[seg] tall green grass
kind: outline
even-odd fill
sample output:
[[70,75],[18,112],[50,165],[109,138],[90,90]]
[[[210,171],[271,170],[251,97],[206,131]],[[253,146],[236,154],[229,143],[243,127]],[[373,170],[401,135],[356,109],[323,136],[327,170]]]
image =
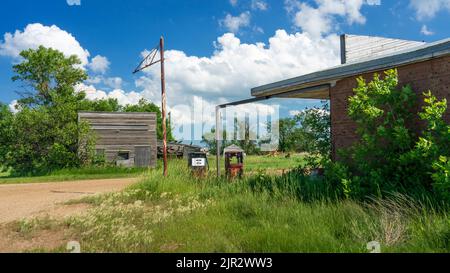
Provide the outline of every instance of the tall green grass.
[[[256,156],[258,155],[249,155],[244,158],[245,171],[251,173],[262,169],[269,171],[276,171],[283,170],[288,171],[304,163],[304,154],[293,154],[287,157],[283,154],[279,154],[281,155],[275,157],[266,155]],[[208,158],[211,172],[216,170],[216,159],[213,155]],[[221,158],[221,171],[224,172],[224,160],[225,159]]]
[[383,200],[375,199],[364,202],[344,200],[333,194],[321,180],[307,178],[294,173],[278,177],[274,177],[259,173],[247,179],[231,181],[213,175],[203,178],[192,177],[183,160],[172,166],[168,178],[163,178],[159,170],[149,172],[146,179],[123,192],[102,197],[96,202],[97,206],[86,216],[77,217],[66,223],[75,231],[82,243],[84,251],[93,252],[314,252],[367,252],[367,243],[374,240],[380,242],[383,252],[450,252],[450,217],[445,210],[430,207],[405,196],[394,194]]
[[[10,171],[2,169],[0,165],[0,184],[31,183],[78,180],[117,178],[138,176],[148,171],[146,168],[123,168],[111,166],[109,167],[89,167],[65,169],[54,171],[48,174],[40,176],[12,176]],[[278,157],[258,156],[250,156],[246,157],[246,172],[254,172],[261,169],[269,170],[289,170],[296,167],[303,162],[303,156],[299,154],[293,154],[290,158],[286,158],[283,156]],[[171,159],[169,162],[171,172],[176,172],[178,167],[182,165],[187,165],[187,160]],[[215,157],[209,157],[210,172],[215,172],[216,168]],[[158,161],[158,168],[161,168],[162,162]],[[222,172],[224,172],[223,163],[222,159]]]

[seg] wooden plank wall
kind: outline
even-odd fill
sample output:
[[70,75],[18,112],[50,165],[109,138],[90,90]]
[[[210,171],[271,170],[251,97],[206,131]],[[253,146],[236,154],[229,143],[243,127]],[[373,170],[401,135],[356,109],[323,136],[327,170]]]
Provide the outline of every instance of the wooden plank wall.
[[87,121],[91,125],[91,129],[97,136],[96,149],[104,149],[107,161],[114,161],[117,157],[118,152],[125,151],[130,153],[130,161],[134,162],[136,146],[151,146],[151,166],[156,166],[157,154],[156,116],[156,113],[117,113],[95,112],[79,112],[79,120]]

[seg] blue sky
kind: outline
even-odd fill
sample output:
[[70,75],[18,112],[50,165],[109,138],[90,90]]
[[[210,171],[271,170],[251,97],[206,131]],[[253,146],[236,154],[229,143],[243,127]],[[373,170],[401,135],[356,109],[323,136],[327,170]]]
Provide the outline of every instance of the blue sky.
[[[379,36],[424,41],[434,41],[450,37],[450,0],[397,0],[353,0],[349,1],[331,0],[170,0],[141,1],[137,0],[3,0],[0,14],[0,101],[9,104],[19,96],[14,92],[20,90],[20,86],[11,82],[11,65],[19,60],[16,54],[21,50],[41,44],[59,49],[66,54],[77,54],[84,61],[83,66],[91,77],[81,88],[89,93],[90,98],[116,97],[123,103],[134,103],[142,96],[159,104],[159,81],[156,67],[136,76],[131,73],[141,58],[142,51],[153,48],[162,33],[166,37],[168,76],[169,107],[184,103],[195,106],[195,99],[200,97],[212,105],[222,102],[247,98],[252,87],[322,69],[338,63],[338,35],[344,33]],[[318,103],[305,101],[282,102],[283,115]]]

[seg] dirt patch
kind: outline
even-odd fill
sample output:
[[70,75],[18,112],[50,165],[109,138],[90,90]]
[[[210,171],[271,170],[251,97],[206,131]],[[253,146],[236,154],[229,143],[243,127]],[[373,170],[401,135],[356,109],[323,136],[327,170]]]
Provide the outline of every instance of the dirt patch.
[[59,247],[63,245],[67,240],[63,230],[57,232],[48,230],[41,231],[37,232],[31,238],[27,238],[22,236],[17,233],[5,228],[1,229],[0,227],[0,253],[19,253],[27,251],[50,251]]
[[38,222],[37,227],[35,227],[31,223],[29,228],[23,220],[0,225],[0,253],[17,253],[29,251],[49,252],[58,249],[64,250],[67,243],[75,239],[72,231],[62,224],[65,219],[72,216],[79,216],[86,213],[92,205],[81,203],[68,205],[62,204],[56,206],[49,210],[42,211],[31,218],[27,218],[28,223]]
[[73,231],[64,224],[66,217],[79,216],[88,212],[92,205],[87,203],[77,202],[65,204],[69,201],[89,196],[122,190],[130,184],[135,183],[138,179],[120,179],[72,182],[59,184],[55,183],[20,185],[0,185],[0,253],[17,253],[33,251],[42,252],[64,251],[68,242],[75,240]]
[[71,200],[111,192],[119,191],[136,182],[140,179],[138,178],[124,178],[120,179],[90,180],[59,183],[26,184],[0,185],[0,224],[19,220],[23,218],[33,217],[43,213],[65,214],[65,210],[73,211],[82,210],[82,207],[72,207],[68,208],[60,207],[59,204],[67,202]]
[[69,241],[73,240],[71,231],[62,227],[58,227],[53,229],[36,230],[26,234],[24,234],[17,230],[13,224],[4,224],[0,226],[0,253],[19,253],[32,251],[45,252],[49,252],[59,248],[63,248]]

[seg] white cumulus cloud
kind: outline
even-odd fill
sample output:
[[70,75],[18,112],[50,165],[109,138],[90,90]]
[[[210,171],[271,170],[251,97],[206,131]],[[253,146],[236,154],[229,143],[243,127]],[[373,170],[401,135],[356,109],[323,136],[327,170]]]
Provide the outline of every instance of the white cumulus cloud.
[[70,6],[75,6],[73,5],[80,6],[81,4],[81,0],[67,0],[67,4]]
[[109,77],[99,76],[95,76],[93,77],[89,77],[88,81],[87,79],[86,82],[86,83],[94,85],[98,85],[100,84],[108,87],[114,89],[121,89],[124,81],[123,80],[121,77]]
[[122,89],[123,79],[119,77],[107,77],[109,78],[105,78],[103,81],[105,85],[110,87],[114,89]]
[[438,12],[442,10],[446,10],[450,12],[450,0],[410,0],[410,6],[415,10],[417,19],[421,20],[433,18]]
[[[186,99],[193,95],[200,96],[208,100],[217,102],[221,99],[227,101],[234,99],[248,98],[252,87],[308,73],[339,64],[339,38],[336,34],[323,37],[314,37],[306,33],[289,34],[284,30],[279,30],[269,40],[269,44],[260,43],[250,44],[242,43],[233,33],[227,33],[217,39],[215,53],[209,57],[190,56],[182,51],[170,50],[166,52],[167,58],[166,70],[167,92],[170,103],[178,104],[187,101]],[[144,96],[155,102],[160,96],[159,67],[152,67],[144,71],[144,75],[136,80],[137,87],[143,89]]]
[[366,3],[369,5],[381,5],[381,0],[366,0]]
[[434,32],[430,31],[426,25],[423,25],[421,29],[421,34],[426,35],[424,36],[429,36],[434,35]]
[[13,100],[9,105],[9,109],[12,113],[16,113],[19,112],[18,106],[19,108],[18,102],[17,100]]
[[[269,40],[267,44],[261,43],[244,43],[232,33],[224,34],[217,39],[214,52],[211,56],[203,57],[189,55],[182,51],[176,50],[166,50],[166,85],[168,106],[174,118],[174,125],[178,125],[175,120],[198,125],[198,121],[193,122],[189,113],[202,105],[206,112],[203,122],[213,123],[214,115],[214,106],[218,104],[243,99],[250,97],[250,88],[316,71],[339,64],[339,36],[333,34],[323,37],[315,37],[307,33],[298,33],[290,34],[283,30],[278,30]],[[160,76],[159,66],[155,66],[144,70],[144,74],[135,80],[136,87],[142,97],[159,105],[161,101]],[[248,105],[241,105],[241,112],[252,110],[255,106],[263,107],[264,104]],[[269,105],[270,110],[274,107]]]
[[121,89],[115,89],[111,92],[107,92],[96,88],[95,86],[91,85],[82,84],[78,84],[74,89],[78,92],[82,91],[86,93],[86,98],[90,100],[95,100],[106,99],[110,98],[117,99],[120,105],[137,104],[142,97],[140,93],[133,91],[127,92]]
[[252,0],[251,4],[251,8],[254,10],[260,10],[264,11],[268,9],[268,5],[266,1],[262,0]]
[[[207,105],[213,106],[222,103],[250,97],[250,88],[316,71],[339,64],[339,36],[333,34],[329,35],[315,36],[307,32],[288,33],[284,30],[279,30],[265,43],[244,43],[232,33],[227,33],[219,37],[215,43],[215,50],[213,54],[204,57],[191,55],[179,50],[166,50],[166,74],[168,105],[169,109],[175,114],[178,105],[185,105],[188,109],[196,106],[200,98]],[[126,91],[122,89],[123,80],[118,77],[107,77],[102,74],[92,77],[85,83],[77,86],[76,90],[86,92],[88,99],[116,98],[121,105],[138,103],[140,99],[144,98],[159,105],[161,100],[160,71],[159,66],[154,66],[145,70],[134,82],[135,86],[134,91]],[[21,50],[42,45],[60,50],[67,55],[76,54],[82,59],[84,66],[92,69],[92,64],[98,62],[93,60],[89,63],[89,52],[81,47],[73,36],[55,26],[48,27],[40,24],[33,24],[28,26],[22,31],[17,31],[13,34],[5,34],[5,39],[0,44],[0,55],[17,57]],[[105,91],[106,87],[110,87],[112,91]],[[103,90],[97,86],[105,87]]]
[[77,55],[81,61],[83,67],[89,63],[88,59],[90,55],[88,51],[81,47],[80,43],[75,38],[73,35],[65,31],[54,25],[50,26],[45,26],[39,23],[27,25],[23,31],[17,30],[13,33],[6,33],[3,40],[0,43],[0,55],[5,56],[9,56],[14,58],[18,58],[21,51],[29,49],[35,49],[42,45],[42,46],[59,50],[67,56],[73,55]]
[[250,25],[251,17],[250,12],[247,11],[242,13],[238,16],[232,16],[231,14],[227,14],[224,19],[220,20],[220,24],[228,30],[229,32],[236,33],[242,28]]
[[294,0],[285,0],[285,9],[292,15],[295,26],[300,27],[305,32],[307,32],[314,36],[320,36],[331,32],[337,30],[336,17],[346,18],[347,23],[350,25],[355,23],[360,24],[365,24],[366,19],[361,12],[361,8],[365,5],[373,6],[382,4],[380,1],[372,0],[350,0],[346,1],[340,0],[315,0],[316,8],[307,3]]
[[92,59],[88,66],[93,72],[98,73],[104,74],[109,68],[110,64],[109,60],[106,57],[98,55],[93,58]]

